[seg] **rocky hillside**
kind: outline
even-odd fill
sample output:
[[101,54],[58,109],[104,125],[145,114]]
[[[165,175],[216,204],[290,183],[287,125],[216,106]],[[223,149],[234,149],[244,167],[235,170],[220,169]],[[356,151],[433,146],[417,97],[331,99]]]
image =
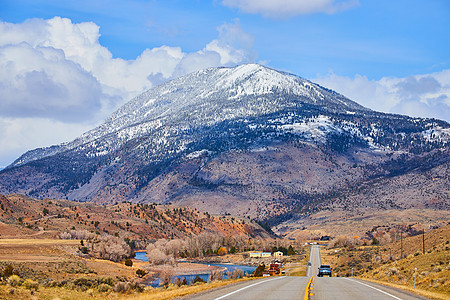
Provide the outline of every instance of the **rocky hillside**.
[[357,209],[369,206],[381,209],[414,207],[449,209],[449,178],[448,174],[450,125],[443,121],[380,113],[365,108],[337,93],[296,76],[253,64],[229,68],[213,68],[187,75],[161,85],[144,93],[127,103],[102,124],[71,142],[46,148],[29,151],[0,173],[0,193],[21,193],[38,198],[50,197],[107,204],[125,201],[141,203],[169,203],[186,205],[214,213],[239,215],[267,219],[274,224],[293,218],[301,217],[322,209]]
[[110,205],[98,205],[91,203],[81,203],[65,200],[46,199],[42,200],[33,199],[22,195],[0,195],[0,237],[5,238],[59,238],[64,231],[85,231],[118,235],[129,240],[140,240],[145,247],[147,240],[162,238],[182,238],[197,235],[203,232],[226,236],[261,237],[269,237],[268,233],[256,223],[248,219],[228,216],[214,216],[191,208],[168,205],[121,203]]

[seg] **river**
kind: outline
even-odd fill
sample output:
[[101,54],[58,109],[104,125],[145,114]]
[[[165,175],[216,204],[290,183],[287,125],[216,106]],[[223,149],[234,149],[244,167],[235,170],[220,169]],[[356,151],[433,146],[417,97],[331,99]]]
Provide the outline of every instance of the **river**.
[[[204,263],[208,265],[219,267],[224,269],[224,279],[228,279],[231,274],[232,270],[238,269],[242,270],[246,274],[250,274],[255,271],[256,267],[252,266],[230,264],[210,263],[211,264]],[[174,276],[171,281],[176,283],[179,277],[182,281],[185,277],[188,284],[192,284],[192,283],[197,276],[203,280],[208,282],[209,277],[209,273],[198,273],[200,274],[180,275]],[[145,252],[136,252],[136,256],[135,259],[143,261],[148,263],[148,259]],[[156,287],[161,284],[161,280],[157,278],[150,286]]]

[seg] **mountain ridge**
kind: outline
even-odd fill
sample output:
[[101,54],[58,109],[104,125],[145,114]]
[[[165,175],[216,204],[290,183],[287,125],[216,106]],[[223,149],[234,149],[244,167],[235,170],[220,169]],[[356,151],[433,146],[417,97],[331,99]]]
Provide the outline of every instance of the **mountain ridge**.
[[[362,184],[370,185],[374,177],[387,178],[409,174],[422,165],[449,166],[449,153],[450,125],[444,121],[381,113],[365,108],[337,93],[294,75],[274,70],[254,64],[228,68],[213,68],[193,73],[170,81],[146,92],[128,102],[97,127],[71,142],[26,153],[0,173],[0,193],[22,193],[35,197],[66,197],[71,200],[110,203],[125,201],[165,203],[169,202],[192,206],[214,213],[231,213],[263,219],[279,216],[287,217],[300,213],[318,199],[333,201],[341,191],[351,191]],[[424,202],[436,196],[436,207],[450,208],[445,196],[431,193]],[[392,204],[401,207],[402,199]],[[448,176],[444,176],[444,185],[448,180]],[[422,185],[428,180],[421,178]]]
[[[209,77],[213,76],[214,88],[231,89],[228,99],[237,98],[241,95],[249,95],[253,93],[261,95],[267,94],[273,89],[280,86],[298,96],[305,96],[310,92],[309,96],[324,97],[315,90],[319,87],[326,93],[336,96],[335,104],[343,104],[350,109],[370,110],[332,91],[294,75],[274,70],[255,64],[249,64],[233,68],[211,68],[190,74],[171,81],[175,86],[183,85],[193,77],[203,81],[205,75]],[[171,115],[175,115],[180,106],[180,102],[185,101],[182,96],[174,106],[173,99],[168,100],[164,98],[154,99],[154,95],[159,93],[162,97],[170,92],[167,84],[163,84],[139,95],[121,107],[96,128],[87,132],[73,141],[49,147],[31,150],[29,156],[39,156],[36,159],[52,155],[65,150],[69,150],[86,143],[91,142],[100,137],[132,127],[136,127],[141,123],[154,121],[156,126],[162,126],[158,122],[168,114],[167,110],[176,110]],[[249,85],[239,85],[239,81],[257,75],[262,72],[256,81],[264,81],[255,88]],[[22,157],[13,162],[10,166],[17,166],[33,160],[28,158],[26,152]],[[233,81],[238,82],[238,88],[233,90]],[[280,73],[287,78],[284,82],[280,78]],[[214,124],[218,120],[210,121],[206,125]],[[147,108],[155,108],[156,112],[153,112]],[[277,80],[270,80],[270,74]],[[197,98],[203,99],[205,95],[201,95]],[[194,104],[192,100],[187,106]],[[248,109],[245,115],[250,115]],[[41,155],[35,154],[41,150]],[[234,101],[229,107],[234,106]],[[169,103],[173,107],[167,107]],[[315,99],[316,103],[321,100]],[[233,118],[222,118],[222,120]],[[150,102],[155,99],[155,103]]]

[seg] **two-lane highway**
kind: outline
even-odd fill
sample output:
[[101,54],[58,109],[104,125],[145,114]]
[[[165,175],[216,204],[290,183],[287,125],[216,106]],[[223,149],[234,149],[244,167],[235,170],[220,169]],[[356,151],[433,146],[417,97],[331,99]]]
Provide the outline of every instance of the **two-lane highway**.
[[362,299],[366,300],[377,299],[391,299],[389,300],[398,299],[406,300],[421,299],[427,299],[417,295],[411,294],[405,291],[388,287],[370,282],[365,281],[353,278],[331,278],[325,277],[319,278],[315,277],[314,287],[312,291],[313,295],[309,298],[313,300],[338,299]]
[[379,299],[402,299],[406,300],[419,299],[426,299],[419,296],[400,290],[353,278],[325,277],[317,277],[318,269],[321,263],[320,252],[319,246],[312,245],[310,255],[306,277],[284,276],[268,277],[239,283],[212,290],[201,294],[191,295],[183,299],[197,299],[201,300],[205,299],[244,300],[273,300],[304,299],[305,291],[308,282],[311,276],[314,276],[310,299],[314,300],[331,299],[341,300],[352,299],[362,299],[366,300]]
[[245,282],[211,291],[201,295],[194,295],[188,299],[210,300],[208,299],[245,300],[258,300],[265,299],[270,300],[293,299],[303,299],[308,279],[307,277],[285,276],[278,276],[274,277],[269,277]]
[[307,270],[307,274],[306,272],[307,277],[315,276],[318,274],[316,274],[321,263],[320,252],[319,247],[316,245],[314,245],[311,247],[309,260]]

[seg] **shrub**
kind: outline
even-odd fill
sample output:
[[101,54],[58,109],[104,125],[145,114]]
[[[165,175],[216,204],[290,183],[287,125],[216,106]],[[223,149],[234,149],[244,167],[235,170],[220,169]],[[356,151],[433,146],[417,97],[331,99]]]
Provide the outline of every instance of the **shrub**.
[[7,281],[9,285],[14,287],[18,285],[19,284],[21,279],[20,278],[18,275],[14,275],[10,276],[7,280]]
[[3,271],[1,275],[3,276],[1,277],[7,278],[11,276],[12,274],[13,276],[14,269],[12,265],[7,265]]
[[86,292],[88,296],[93,297],[94,295],[94,290],[92,289],[88,289]]
[[218,280],[222,280],[224,276],[224,275],[223,271],[219,270],[212,270],[210,276],[211,281]]
[[233,279],[242,278],[244,275],[244,271],[240,269],[234,269],[231,273],[230,278]]
[[204,283],[205,281],[197,275],[194,279],[193,283],[195,283],[199,282],[200,283]]
[[107,292],[108,292],[113,288],[110,285],[103,283],[99,285],[98,284],[97,290],[102,293]]
[[137,276],[141,278],[145,276],[147,273],[145,270],[139,269],[137,270],[136,271]]
[[127,266],[132,267],[133,265],[133,261],[131,259],[127,258],[125,261],[125,266]]
[[26,289],[30,289],[31,291],[31,289],[38,290],[39,286],[39,283],[31,279],[26,279],[23,284],[23,285]]
[[165,287],[167,288],[171,281],[173,277],[173,273],[171,271],[167,270],[160,273],[160,277],[162,282],[164,286]]
[[255,277],[261,277],[263,274],[264,268],[265,270],[265,266],[264,264],[260,264],[254,272],[253,275]]
[[81,278],[76,278],[73,283],[75,285],[81,287],[89,287],[93,286],[94,283],[89,278],[79,277]]
[[123,282],[117,282],[114,288],[114,291],[120,293],[122,293],[130,291],[130,287],[127,283]]
[[106,284],[112,286],[114,286],[115,282],[115,280],[111,277],[101,277],[97,279],[99,285],[100,284]]
[[180,278],[177,278],[175,285],[176,284],[179,288],[182,284],[182,282]]
[[222,246],[223,247],[219,247],[217,253],[219,256],[222,256],[227,254],[227,250],[226,248]]
[[294,249],[293,248],[291,244],[288,248],[287,253],[285,254],[290,255],[294,255],[295,253]]

